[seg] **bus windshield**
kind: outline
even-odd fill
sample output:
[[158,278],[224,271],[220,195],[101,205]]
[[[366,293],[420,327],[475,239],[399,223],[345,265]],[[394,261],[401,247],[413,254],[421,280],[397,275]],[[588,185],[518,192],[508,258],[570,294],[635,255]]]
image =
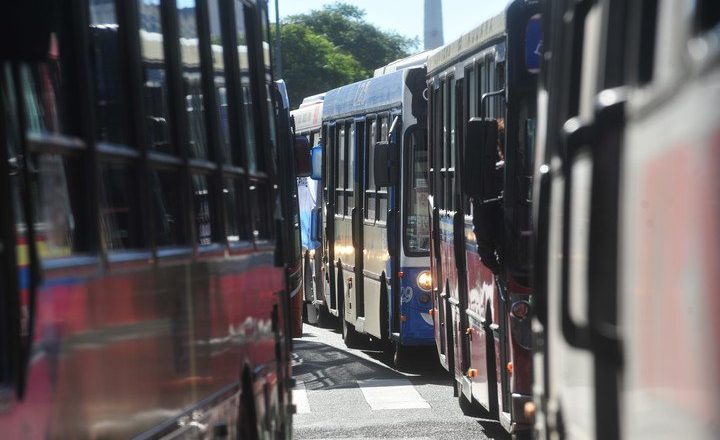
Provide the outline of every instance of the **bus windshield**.
[[408,151],[406,190],[405,194],[406,198],[405,233],[405,250],[408,255],[428,254],[429,248],[428,191],[427,171],[428,163],[428,157],[422,130],[411,130]]

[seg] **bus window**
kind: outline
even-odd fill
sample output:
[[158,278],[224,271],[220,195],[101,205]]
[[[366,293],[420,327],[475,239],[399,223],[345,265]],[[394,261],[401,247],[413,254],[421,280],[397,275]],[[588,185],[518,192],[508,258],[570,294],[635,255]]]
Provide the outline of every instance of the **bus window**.
[[456,210],[454,197],[455,189],[454,180],[455,182],[455,175],[454,168],[456,164],[456,138],[457,134],[456,130],[457,118],[457,102],[456,97],[457,83],[455,77],[448,83],[449,105],[449,142],[447,155],[448,157],[448,169],[446,174],[447,196],[446,209],[452,211]]
[[115,9],[115,2],[104,0],[89,0],[90,24],[90,40],[93,63],[92,67],[95,78],[94,82],[96,130],[95,135],[97,141],[121,144],[127,144],[127,135],[129,131],[127,123],[127,104],[126,99],[128,95],[121,77],[121,65],[120,56],[122,52],[119,46],[118,22]]
[[251,82],[249,70],[248,68],[249,64],[246,29],[245,22],[245,15],[247,11],[242,1],[235,0],[235,16],[236,32],[239,60],[239,66],[241,78],[241,89],[243,124],[243,131],[245,134],[246,151],[247,169],[251,174],[257,171],[257,157],[256,150],[257,148],[253,104],[253,92],[252,87],[256,87]]
[[346,190],[347,202],[347,215],[351,214],[353,206],[355,206],[353,188],[354,188],[355,170],[357,166],[357,158],[355,152],[356,148],[355,129],[355,124],[351,122],[348,126],[348,137],[347,142],[348,152],[347,156],[348,166]]
[[252,212],[253,237],[257,240],[266,240],[272,238],[272,225],[271,204],[274,199],[270,197],[270,192],[267,184],[259,182],[252,182],[249,187],[249,206],[255,207]]
[[180,53],[183,81],[183,87],[187,117],[188,149],[189,156],[194,158],[207,159],[208,155],[207,148],[207,140],[205,125],[200,64],[200,48],[198,40],[195,6],[195,0],[190,0],[183,2],[183,7],[177,9],[178,22],[183,24],[179,26],[180,40]]
[[143,74],[143,86],[146,135],[150,148],[167,153],[174,153],[175,149],[170,142],[169,115],[167,102],[168,88],[166,75],[163,42],[163,27],[161,17],[159,0],[138,0],[138,7],[140,15],[140,40]]
[[[384,222],[388,221],[387,220],[388,202],[387,198],[388,196],[387,192],[387,188],[384,190],[380,190],[381,187],[378,187],[377,198],[378,196],[377,220]],[[388,116],[383,116],[380,120],[380,141],[388,141],[388,132],[389,128],[388,121]]]
[[477,95],[477,91],[476,74],[474,66],[473,66],[466,70],[466,82],[468,91],[467,98],[467,102],[468,120],[473,117],[478,116],[477,109],[477,104],[478,100]]
[[138,180],[134,174],[130,173],[130,167],[124,164],[108,163],[101,166],[100,207],[100,223],[101,233],[104,238],[106,248],[110,251],[138,248],[141,242],[141,233],[140,216],[133,214],[138,212],[134,203],[138,188],[134,187]]
[[227,90],[225,84],[224,56],[222,42],[222,35],[220,25],[220,17],[218,0],[211,0],[208,4],[209,8],[210,26],[211,51],[213,66],[213,79],[217,101],[220,132],[220,150],[222,153],[222,160],[226,163],[233,163],[233,157],[231,152],[229,128],[228,103]]
[[371,222],[374,222],[376,218],[376,200],[377,202],[376,187],[374,177],[374,150],[377,139],[377,120],[373,119],[368,128],[368,135],[366,144],[367,152],[366,156],[365,167],[367,174],[366,178],[365,199],[365,219]]
[[443,209],[443,178],[440,171],[443,166],[443,138],[442,101],[442,82],[439,87],[434,90],[433,105],[433,112],[434,118],[432,122],[434,128],[433,133],[433,139],[434,181],[434,188],[433,192],[435,197],[434,203],[437,208]]
[[427,177],[428,161],[428,153],[424,143],[423,130],[413,130],[410,135],[407,166],[407,199],[405,223],[406,253],[410,255],[415,254],[425,254],[429,252],[429,219],[427,215],[428,209],[428,181]]
[[182,210],[180,202],[182,198],[177,196],[178,188],[181,188],[180,182],[179,173],[171,171],[159,170],[155,170],[151,172],[150,180],[151,196],[151,205],[155,208],[154,215],[156,242],[156,246],[170,246],[183,244],[184,240],[181,214]]
[[[20,96],[12,100],[16,105],[22,102],[25,110],[25,125],[27,129],[29,156],[26,171],[30,181],[29,195],[33,203],[35,238],[40,258],[65,257],[78,250],[78,240],[86,237],[80,237],[75,214],[78,190],[83,175],[79,159],[74,155],[69,155],[67,150],[57,145],[55,139],[62,138],[73,141],[62,136],[62,108],[59,99],[62,95],[60,88],[62,68],[62,55],[59,51],[58,37],[54,32],[50,39],[48,58],[44,63],[31,66],[19,65]],[[10,116],[15,121],[8,121],[7,125],[18,122],[18,107],[14,107]],[[23,159],[11,150],[7,158],[18,163]],[[6,70],[6,86],[14,85],[10,70]],[[33,145],[43,145],[43,153],[32,153]],[[8,88],[4,97],[11,98],[16,90]],[[18,222],[20,236],[25,234],[25,225]],[[14,137],[17,141],[20,134],[17,130]],[[55,136],[49,138],[44,136],[51,133]],[[6,102],[5,108],[9,109],[10,103]],[[18,190],[15,195],[21,196]]]
[[199,245],[209,245],[212,241],[211,214],[209,200],[208,182],[207,176],[203,175],[192,175],[193,195],[193,202],[196,232],[197,236],[197,241]]
[[336,177],[336,214],[345,215],[344,192],[344,188],[346,184],[346,180],[345,136],[345,128],[341,125],[338,131],[336,129],[337,137],[337,148]]
[[225,206],[225,218],[226,230],[225,232],[228,242],[233,243],[249,239],[244,213],[246,204],[242,203],[241,197],[242,193],[239,189],[241,185],[237,179],[229,178],[225,178],[223,188],[223,195]]

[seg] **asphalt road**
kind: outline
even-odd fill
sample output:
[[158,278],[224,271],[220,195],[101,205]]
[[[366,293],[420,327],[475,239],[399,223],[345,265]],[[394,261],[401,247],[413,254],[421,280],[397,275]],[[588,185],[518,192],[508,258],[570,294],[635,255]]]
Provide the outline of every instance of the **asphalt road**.
[[303,338],[295,340],[293,368],[297,386],[293,393],[293,399],[298,411],[294,418],[294,438],[307,440],[334,439],[440,439],[465,440],[506,439],[498,422],[464,416],[453,393],[452,383],[448,374],[438,363],[434,349],[420,350],[413,354],[408,371],[398,371],[392,367],[391,360],[368,344],[367,350],[347,349],[338,332],[305,324]]

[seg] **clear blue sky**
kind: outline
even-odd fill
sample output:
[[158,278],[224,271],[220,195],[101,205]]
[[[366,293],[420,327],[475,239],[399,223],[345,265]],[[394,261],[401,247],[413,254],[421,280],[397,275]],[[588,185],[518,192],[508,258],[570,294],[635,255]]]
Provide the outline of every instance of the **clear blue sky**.
[[[391,30],[408,37],[418,37],[422,49],[424,0],[344,0],[344,2],[358,6],[366,12],[366,20],[384,30]],[[506,6],[509,0],[442,0],[443,6],[443,18],[444,42],[448,43],[500,11]],[[281,18],[290,15],[308,12],[314,9],[320,9],[323,5],[335,3],[335,0],[278,0]],[[275,0],[268,0],[270,9],[271,21],[275,20]]]

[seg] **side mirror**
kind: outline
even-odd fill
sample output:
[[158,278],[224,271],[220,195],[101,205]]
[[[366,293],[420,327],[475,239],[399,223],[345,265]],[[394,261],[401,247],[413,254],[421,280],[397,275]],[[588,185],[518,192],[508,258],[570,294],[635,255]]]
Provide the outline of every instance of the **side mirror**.
[[392,186],[396,184],[398,171],[397,164],[397,149],[396,144],[387,141],[377,142],[374,148],[374,179],[377,186],[384,187]]
[[310,149],[308,139],[304,136],[294,136],[294,154],[296,177],[307,177],[311,175],[311,170]]
[[314,246],[314,248],[320,245],[322,221],[321,216],[321,208],[314,208],[311,213],[311,218],[310,239]]
[[318,144],[311,148],[311,171],[310,175],[311,179],[316,180],[322,180],[322,162],[323,148],[322,144]]
[[499,158],[497,152],[498,126],[496,119],[484,119],[473,117],[468,121],[466,129],[466,139],[462,157],[463,175],[462,190],[467,197],[480,198],[491,188],[483,188],[483,182],[489,182],[492,178],[495,165]]

